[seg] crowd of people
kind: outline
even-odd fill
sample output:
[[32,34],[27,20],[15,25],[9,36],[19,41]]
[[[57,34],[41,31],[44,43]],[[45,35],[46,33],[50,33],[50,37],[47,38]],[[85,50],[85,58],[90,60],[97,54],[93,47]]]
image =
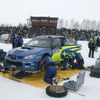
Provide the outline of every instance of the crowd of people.
[[3,34],[12,34],[16,35],[16,34],[20,33],[23,38],[31,38],[38,35],[65,35],[69,36],[70,35],[75,38],[79,40],[85,40],[89,41],[92,36],[96,36],[100,35],[100,31],[99,33],[96,29],[96,31],[92,30],[87,30],[89,31],[85,30],[71,29],[67,29],[63,28],[59,29],[60,28],[51,28],[41,27],[43,28],[39,27],[25,27],[27,26],[19,27],[12,27],[4,26],[0,26],[0,35]]

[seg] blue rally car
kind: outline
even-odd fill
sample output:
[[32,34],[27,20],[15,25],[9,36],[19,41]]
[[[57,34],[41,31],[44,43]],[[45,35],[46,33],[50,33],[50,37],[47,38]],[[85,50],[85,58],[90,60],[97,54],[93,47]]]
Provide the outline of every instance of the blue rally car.
[[[41,70],[42,68],[41,64],[41,60],[42,60],[44,56],[49,55],[51,57],[56,53],[60,52],[60,50],[64,45],[64,41],[63,43],[64,37],[62,36],[51,36],[53,35],[49,36],[48,35],[46,36],[37,36],[35,37],[23,46],[21,47],[15,48],[9,51],[6,56],[5,58],[6,60],[6,66],[7,66],[14,69],[18,69],[24,71],[28,71]],[[79,48],[82,46],[78,45]],[[59,58],[58,61],[60,61]]]

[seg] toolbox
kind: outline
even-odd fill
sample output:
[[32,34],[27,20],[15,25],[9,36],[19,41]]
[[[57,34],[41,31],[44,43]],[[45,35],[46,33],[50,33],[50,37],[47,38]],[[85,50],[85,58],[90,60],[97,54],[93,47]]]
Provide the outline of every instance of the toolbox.
[[85,71],[80,72],[77,76],[77,81],[72,80],[68,80],[70,81],[64,83],[63,86],[70,90],[75,91],[77,91],[84,82],[85,76]]

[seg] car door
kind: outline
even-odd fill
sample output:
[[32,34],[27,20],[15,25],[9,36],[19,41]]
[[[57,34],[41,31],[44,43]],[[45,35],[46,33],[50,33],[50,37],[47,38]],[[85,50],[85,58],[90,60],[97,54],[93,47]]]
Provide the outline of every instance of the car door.
[[54,40],[51,47],[52,49],[52,55],[56,53],[60,52],[60,48],[62,47],[61,39],[59,38],[58,38],[54,39]]

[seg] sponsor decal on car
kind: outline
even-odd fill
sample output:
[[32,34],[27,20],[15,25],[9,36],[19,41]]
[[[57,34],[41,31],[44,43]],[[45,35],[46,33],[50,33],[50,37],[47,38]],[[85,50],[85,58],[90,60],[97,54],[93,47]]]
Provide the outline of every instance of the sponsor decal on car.
[[38,56],[35,58],[41,58],[43,56]]

